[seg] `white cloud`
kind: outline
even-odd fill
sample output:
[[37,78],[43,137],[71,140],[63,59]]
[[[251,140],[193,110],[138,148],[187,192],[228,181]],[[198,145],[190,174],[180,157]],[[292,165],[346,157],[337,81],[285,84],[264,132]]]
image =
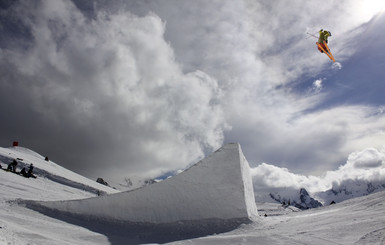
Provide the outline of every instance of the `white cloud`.
[[370,148],[365,150],[365,152],[363,152],[355,153],[349,156],[349,163],[352,162],[354,163],[354,168],[359,169],[368,169],[372,168],[385,167],[385,155],[377,150],[373,148]]
[[[1,55],[1,65],[13,65],[13,73],[18,74],[18,81],[6,81],[28,104],[23,110],[33,110],[42,116],[44,121],[67,132],[80,131],[79,135],[58,133],[50,137],[59,137],[62,142],[67,138],[76,145],[73,154],[76,158],[67,157],[67,161],[77,165],[75,169],[89,171],[91,164],[100,174],[102,166],[109,163],[109,172],[103,175],[145,174],[155,176],[165,170],[179,168],[188,163],[221,146],[223,139],[223,131],[226,127],[222,106],[218,102],[221,97],[221,91],[215,79],[200,70],[184,74],[175,59],[173,50],[164,39],[165,24],[158,16],[152,13],[142,17],[137,16],[125,11],[114,14],[99,12],[95,19],[88,20],[68,1],[56,1],[55,3],[43,2],[37,6],[29,6],[30,13],[23,21],[29,25],[33,39],[27,50],[21,49],[6,50]],[[78,139],[82,137],[91,142],[84,145]]]
[[312,93],[320,93],[323,87],[322,82],[323,82],[322,79],[318,79],[314,81],[312,85],[312,90],[311,88]]
[[253,181],[256,192],[269,188],[289,188],[298,190],[300,188],[305,188],[312,193],[325,191],[332,188],[337,188],[342,184],[344,184],[358,180],[363,181],[381,183],[385,183],[385,147],[380,149],[372,148],[367,148],[361,151],[354,152],[349,155],[345,164],[340,166],[337,170],[332,171],[328,171],[324,174],[320,176],[294,174],[287,169],[278,167],[264,163],[256,167],[252,168],[251,172],[253,177]]
[[[317,49],[314,40],[305,38],[306,31],[317,31],[321,28],[328,28],[334,33],[329,43],[339,61],[347,58],[355,49],[354,45],[350,45],[349,49],[343,49],[351,35],[357,36],[363,29],[351,34],[351,30],[369,19],[362,17],[356,18],[352,15],[357,13],[354,1],[348,1],[335,3],[329,2],[321,6],[316,1],[293,1],[290,8],[283,7],[288,3],[281,1],[268,2],[258,1],[245,1],[241,2],[225,1],[215,2],[197,1],[187,5],[182,3],[173,8],[178,8],[180,14],[170,11],[161,12],[160,17],[167,20],[166,35],[175,50],[177,60],[181,61],[185,70],[199,69],[216,78],[224,96],[220,103],[224,105],[226,120],[233,130],[225,132],[226,142],[240,142],[249,161],[255,164],[267,161],[283,166],[293,165],[294,168],[304,171],[322,171],[332,168],[350,152],[365,146],[367,137],[376,134],[364,129],[367,125],[383,119],[375,116],[367,116],[368,107],[338,107],[319,112],[309,113],[314,107],[325,99],[326,92],[324,81],[315,83],[313,96],[298,96],[285,87],[289,83],[306,74],[316,75],[327,66],[336,71],[342,67],[340,63],[334,65],[325,55],[321,55]],[[360,125],[358,134],[353,126],[356,122]],[[342,9],[349,11],[349,15],[340,15]],[[334,150],[334,153],[326,156],[322,152]],[[159,7],[153,7],[154,12],[158,12]],[[377,147],[381,138],[375,141]],[[215,8],[219,11],[208,11]],[[363,140],[359,143],[360,134]]]
[[292,173],[288,169],[275,166],[263,163],[258,166],[254,168],[252,168],[251,172],[254,180],[254,184],[257,189],[264,186],[275,187],[275,188],[290,187],[297,189],[304,187],[310,184],[309,177]]
[[385,111],[385,106],[379,106],[378,111],[378,113],[383,114]]
[[334,64],[333,62],[332,69],[335,70],[341,70],[342,68],[342,64],[339,62],[335,62]]
[[335,171],[328,171],[326,175],[326,179],[334,179],[334,181],[341,182],[351,179],[355,180],[357,179],[361,180],[376,181],[385,181],[385,147],[379,150],[375,148],[367,148],[361,151],[355,152],[350,154],[347,161],[345,165],[339,167],[339,169]]
[[[305,33],[328,27],[333,33],[330,43],[333,53],[340,61],[345,59],[357,48],[347,41],[364,30],[350,31],[368,20],[368,16],[359,16],[356,1],[328,2],[320,6],[318,1],[292,1],[289,9],[285,1],[174,1],[168,4],[155,1],[103,1],[91,6],[94,11],[91,18],[85,16],[87,8],[82,12],[68,1],[48,2],[31,6],[26,1],[19,9],[19,16],[30,29],[34,40],[29,40],[27,47],[3,49],[0,55],[4,71],[13,70],[15,80],[6,84],[23,96],[26,108],[44,116],[36,124],[51,125],[50,138],[61,139],[63,147],[74,152],[72,158],[61,153],[66,162],[74,162],[77,171],[81,168],[77,162],[86,161],[83,171],[91,167],[101,174],[106,163],[110,171],[119,174],[143,173],[154,176],[162,170],[179,168],[220,146],[224,140],[240,142],[250,163],[270,162],[306,173],[324,171],[332,167],[349,153],[372,144],[376,147],[383,141],[384,120],[380,115],[370,114],[372,107],[342,106],[314,112],[308,112],[324,99],[325,90],[323,81],[313,84],[318,94],[307,96],[294,94],[287,86],[303,75],[317,75],[331,61],[318,52],[313,40],[305,38]],[[86,144],[88,149],[85,153],[78,149]],[[333,72],[337,72],[342,66],[336,63]]]

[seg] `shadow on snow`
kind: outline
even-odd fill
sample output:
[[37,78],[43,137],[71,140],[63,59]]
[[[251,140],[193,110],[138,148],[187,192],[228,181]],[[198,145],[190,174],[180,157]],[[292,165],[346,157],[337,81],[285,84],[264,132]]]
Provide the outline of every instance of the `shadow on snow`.
[[29,208],[51,217],[57,219],[85,228],[97,233],[105,235],[108,239],[110,243],[114,245],[127,244],[165,243],[181,240],[191,239],[205,236],[215,234],[227,232],[237,228],[242,224],[250,223],[251,221],[245,218],[241,219],[221,220],[223,219],[214,219],[191,221],[181,221],[170,223],[165,223],[159,224],[134,222],[114,220],[108,220],[96,217],[69,213],[47,208],[42,206],[37,203],[29,201],[22,201],[22,204]]

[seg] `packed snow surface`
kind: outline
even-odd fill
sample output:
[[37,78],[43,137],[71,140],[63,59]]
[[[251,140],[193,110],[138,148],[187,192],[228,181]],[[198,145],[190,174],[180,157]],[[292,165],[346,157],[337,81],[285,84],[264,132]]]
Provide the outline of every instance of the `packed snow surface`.
[[[98,189],[107,193],[113,193],[117,191],[80,176],[51,162],[44,161],[43,157],[26,149],[0,148],[0,159],[3,169],[7,163],[15,158],[21,158],[26,165],[33,163],[36,167],[38,179],[27,178],[8,172],[0,170],[0,245],[7,244],[95,244],[143,244],[147,243],[190,244],[297,244],[385,244],[385,192],[383,191],[324,207],[302,211],[292,207],[269,203],[258,203],[258,209],[259,219],[249,224],[244,224],[233,230],[228,232],[199,237],[199,229],[197,234],[187,234],[182,238],[174,232],[176,227],[158,226],[158,231],[163,231],[163,236],[154,236],[150,233],[144,233],[137,229],[132,232],[126,228],[136,228],[123,222],[111,222],[112,226],[99,225],[94,219],[87,222],[79,222],[71,216],[66,217],[58,213],[53,212],[48,216],[25,207],[19,199],[45,201],[81,199],[97,196],[93,190]],[[194,224],[202,230],[206,228],[205,224],[198,221]],[[92,188],[79,188],[94,184]],[[45,175],[39,177],[38,172]],[[57,178],[50,177],[51,174]]]
[[[22,176],[15,175],[11,173],[0,171],[1,175],[5,173],[12,176],[6,183],[7,187],[13,189],[7,195],[8,199],[15,198],[23,198],[34,200],[42,200],[46,201],[74,199],[96,196],[97,192],[109,194],[119,192],[114,189],[96,182],[62,167],[54,162],[49,160],[47,162],[44,157],[37,153],[29,149],[22,147],[16,147],[4,148],[0,147],[0,163],[3,169],[6,169],[8,164],[14,160],[14,159],[18,161],[17,167],[19,172],[24,166],[27,170],[31,163],[34,165],[33,173],[39,177],[37,179],[29,178],[21,178]],[[26,192],[31,190],[23,188],[26,184],[41,191],[41,195],[29,195]],[[60,187],[62,191],[58,191],[57,187]],[[67,195],[68,192],[74,195]]]
[[227,144],[207,158],[199,162],[183,172],[166,180],[131,191],[87,199],[55,202],[40,202],[39,205],[55,210],[63,211],[67,213],[91,216],[108,220],[117,220],[133,222],[154,223],[170,223],[180,221],[202,221],[209,222],[213,220],[252,220],[258,216],[249,165],[242,152],[239,144]]

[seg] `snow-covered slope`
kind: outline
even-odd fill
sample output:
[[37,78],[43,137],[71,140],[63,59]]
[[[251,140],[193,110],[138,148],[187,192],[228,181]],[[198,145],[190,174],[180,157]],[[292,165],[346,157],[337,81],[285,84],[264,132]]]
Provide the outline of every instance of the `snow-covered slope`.
[[241,150],[239,144],[227,144],[207,158],[199,162],[180,174],[160,182],[132,191],[82,200],[77,200],[53,202],[27,203],[34,208],[46,207],[53,210],[57,210],[74,215],[89,216],[106,220],[117,220],[130,222],[153,223],[171,223],[181,221],[199,221],[209,223],[221,220],[246,222],[257,218],[257,210],[255,202],[252,182],[248,163]]
[[[94,181],[77,174],[58,165],[51,161],[46,161],[44,157],[33,151],[22,147],[18,147],[4,148],[0,147],[0,164],[4,170],[6,166],[16,158],[18,162],[17,171],[20,171],[22,167],[27,167],[32,163],[34,166],[34,173],[38,178],[26,178],[21,175],[15,174],[11,172],[0,170],[0,245],[39,244],[93,244],[93,238],[86,237],[84,241],[81,237],[91,235],[97,238],[97,242],[108,241],[105,237],[91,232],[84,228],[76,226],[69,226],[64,222],[49,218],[34,211],[22,207],[16,204],[18,199],[46,201],[60,200],[81,199],[96,196],[96,192],[105,193],[116,193],[117,191],[109,187],[100,184]],[[76,239],[70,239],[74,235]]]
[[[332,245],[336,244],[345,245],[380,245],[385,244],[385,203],[385,190],[371,195],[351,199],[334,205],[298,212],[294,212],[283,215],[276,216],[268,212],[261,223],[247,225],[233,231],[222,234],[194,239],[173,242],[168,244],[181,245],[220,245],[230,245],[234,244],[251,245],[259,244],[264,245],[296,245],[300,244],[311,245]],[[264,211],[260,210],[260,213],[267,211],[274,210],[274,207],[264,207]]]
[[[142,231],[140,225],[115,222],[104,222],[90,219],[83,222],[76,222],[72,216],[65,217],[61,213],[54,211],[48,216],[25,207],[19,200],[59,200],[82,199],[96,195],[94,193],[77,188],[40,176],[36,180],[0,170],[0,245],[27,244],[51,245],[76,244],[89,245],[161,243],[175,241],[170,244],[205,244],[210,245],[219,244],[223,245],[242,244],[310,244],[314,245],[341,244],[385,244],[385,190],[325,207],[318,208],[301,211],[293,207],[267,203],[258,204],[260,219],[256,222],[246,225],[242,225],[238,228],[229,232],[210,236],[200,237],[203,231],[208,229],[206,223],[198,221],[194,224],[197,229],[188,234],[180,235],[184,222],[178,222],[179,226],[158,225],[151,228],[147,233]],[[2,160],[10,161],[15,157],[22,158],[28,164],[33,160],[34,165],[45,172],[50,173],[45,167],[51,168],[42,157],[33,152],[22,150],[25,155],[21,156],[8,149],[2,149]],[[60,176],[68,180],[74,178],[79,181],[84,178],[76,178],[70,171],[62,170]],[[9,152],[16,155],[9,156]],[[209,230],[206,234],[212,234]],[[5,167],[4,161],[1,166]]]
[[[51,161],[46,161],[44,157],[37,153],[29,149],[21,147],[16,147],[4,148],[0,147],[0,163],[3,169],[6,169],[9,163],[16,159],[18,163],[17,168],[18,173],[24,166],[28,169],[30,163],[34,165],[33,173],[37,176],[37,180],[32,178],[26,179],[20,175],[16,175],[10,172],[0,171],[1,174],[14,175],[11,179],[14,180],[13,184],[9,186],[17,186],[19,182],[23,185],[27,183],[33,185],[37,182],[36,188],[44,188],[40,191],[45,192],[38,196],[33,196],[32,199],[42,200],[58,200],[56,193],[47,193],[47,190],[50,189],[51,185],[55,185],[71,190],[76,189],[87,193],[86,196],[95,196],[98,192],[99,194],[108,193],[116,193],[119,192],[107,186],[99,184],[95,181],[91,180],[62,167],[59,165]],[[22,198],[24,194],[19,192],[18,198]],[[22,191],[15,187],[15,191]],[[62,198],[64,199],[68,199],[68,195]],[[41,183],[45,183],[44,186],[40,186]],[[41,180],[43,179],[46,179],[50,181]],[[79,198],[78,196],[73,198]]]

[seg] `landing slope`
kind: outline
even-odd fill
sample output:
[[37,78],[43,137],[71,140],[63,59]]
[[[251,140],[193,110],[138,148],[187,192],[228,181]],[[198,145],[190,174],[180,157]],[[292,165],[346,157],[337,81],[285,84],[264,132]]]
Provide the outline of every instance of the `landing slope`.
[[[8,180],[4,183],[12,190],[8,190],[7,198],[21,198],[37,200],[64,200],[81,198],[95,196],[99,193],[111,194],[112,193],[117,193],[118,191],[110,187],[98,183],[94,180],[91,180],[67,169],[50,160],[47,162],[43,156],[29,149],[22,147],[10,147],[8,148],[0,147],[0,163],[3,169],[6,169],[9,163],[16,159],[18,163],[16,172],[19,172],[24,166],[27,170],[31,163],[34,165],[33,173],[37,176],[37,179],[28,179],[23,177],[23,176],[0,170],[0,173]],[[39,195],[31,195],[28,193],[35,189],[40,191]],[[75,195],[66,195],[73,193]]]
[[255,201],[249,165],[242,152],[239,144],[227,144],[207,158],[199,162],[180,174],[164,181],[132,191],[81,200],[76,200],[56,202],[47,202],[31,203],[32,207],[39,206],[72,214],[84,216],[96,217],[100,219],[159,224],[160,223],[170,223],[179,221],[218,220],[238,220],[251,221],[258,215]]

